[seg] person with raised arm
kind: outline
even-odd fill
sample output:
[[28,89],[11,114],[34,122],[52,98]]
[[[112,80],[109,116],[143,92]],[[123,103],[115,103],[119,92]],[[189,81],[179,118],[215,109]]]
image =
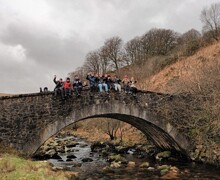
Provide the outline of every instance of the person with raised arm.
[[64,97],[64,85],[63,87],[64,84],[62,78],[61,78],[58,80],[56,80],[56,75],[54,75],[54,79],[53,80],[56,85],[54,89],[54,95],[55,97],[59,94],[57,93],[61,94],[62,100]]

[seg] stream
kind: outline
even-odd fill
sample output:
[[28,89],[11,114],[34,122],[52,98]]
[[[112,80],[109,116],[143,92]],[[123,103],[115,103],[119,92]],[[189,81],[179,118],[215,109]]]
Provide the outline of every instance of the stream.
[[[63,138],[55,138],[55,140],[60,142],[65,141],[74,141],[73,145],[69,145],[65,146],[63,152],[58,152],[57,155],[61,158],[51,158],[47,160],[52,163],[55,168],[60,169],[77,172],[79,172],[78,179],[97,180],[95,179],[108,180],[117,179],[126,180],[133,179],[137,180],[150,179],[188,179],[199,180],[220,179],[220,173],[219,168],[207,165],[190,162],[156,161],[146,156],[139,156],[135,155],[135,149],[130,149],[126,151],[127,152],[119,155],[126,161],[124,162],[112,162],[107,158],[102,156],[100,152],[91,152],[91,144],[80,138],[73,136],[68,136]],[[163,170],[164,167],[168,167],[169,171]]]

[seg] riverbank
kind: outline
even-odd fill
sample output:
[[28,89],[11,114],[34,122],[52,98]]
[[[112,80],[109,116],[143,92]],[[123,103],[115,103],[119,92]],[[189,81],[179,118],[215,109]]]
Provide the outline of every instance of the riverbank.
[[97,142],[91,143],[82,138],[75,136],[68,131],[61,134],[58,134],[47,142],[42,149],[45,152],[38,155],[47,155],[41,158],[46,158],[53,164],[55,168],[71,171],[75,171],[79,172],[78,179],[104,179],[108,180],[117,179],[126,179],[124,180],[133,179],[176,179],[219,179],[220,175],[218,169],[213,167],[195,163],[188,162],[184,160],[180,161],[171,156],[172,153],[168,151],[157,153],[155,158],[155,153],[151,156],[144,145],[135,145],[131,147],[127,146],[123,146],[119,144],[111,142]]
[[[189,179],[216,179],[220,178],[219,172],[217,168],[206,166],[201,164],[171,161],[164,161],[171,154],[167,152],[157,154],[157,158],[153,160],[152,159],[145,150],[143,150],[144,145],[134,145],[134,147],[122,146],[115,144],[111,144],[108,142],[102,142],[90,143],[83,139],[73,135],[75,131],[65,130],[48,140],[44,146],[48,148],[51,154],[54,150],[56,156],[52,156],[47,161],[45,160],[34,161],[20,156],[13,149],[3,149],[0,154],[0,179],[6,180],[29,179],[55,179],[59,180],[76,179],[86,179],[90,178],[95,179],[107,179],[105,180],[119,179],[180,179],[184,178]],[[58,159],[52,159],[56,157]]]
[[7,154],[1,154],[0,163],[0,179],[16,180],[21,178],[24,179],[55,179],[64,180],[73,179],[77,174],[73,172],[61,171],[54,171],[48,161],[35,161],[29,160],[19,157],[15,155]]
[[76,179],[77,175],[77,173],[73,171],[63,171],[55,169],[53,169],[51,164],[47,161],[34,161],[25,157],[24,157],[14,150],[9,148],[5,148],[4,146],[0,146],[0,179],[5,180],[13,180],[22,179],[26,180],[33,179],[46,179],[44,180],[50,179],[61,180]]

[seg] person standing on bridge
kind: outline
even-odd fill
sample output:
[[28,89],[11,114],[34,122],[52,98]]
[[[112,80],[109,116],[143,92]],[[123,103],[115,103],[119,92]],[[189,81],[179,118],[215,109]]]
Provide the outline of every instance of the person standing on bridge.
[[59,92],[60,93],[63,100],[64,96],[64,94],[63,81],[61,77],[59,80],[56,80],[56,75],[55,75],[53,80],[56,85],[54,89],[54,92],[55,98]]

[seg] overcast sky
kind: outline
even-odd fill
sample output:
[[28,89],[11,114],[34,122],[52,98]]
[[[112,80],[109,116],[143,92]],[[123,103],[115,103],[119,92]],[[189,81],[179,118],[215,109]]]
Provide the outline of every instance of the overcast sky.
[[168,28],[183,33],[193,28],[201,31],[202,27],[200,19],[200,14],[203,8],[219,1],[215,0],[116,0],[0,0],[0,75],[1,79],[0,92],[7,93],[21,93],[38,92],[40,87],[48,86],[49,90],[53,90],[54,86],[52,79],[55,74],[59,77],[65,78],[67,74],[83,64],[85,56],[89,51],[94,50],[103,45],[105,39],[115,36],[120,36],[125,42],[135,37],[143,34],[152,28]]

